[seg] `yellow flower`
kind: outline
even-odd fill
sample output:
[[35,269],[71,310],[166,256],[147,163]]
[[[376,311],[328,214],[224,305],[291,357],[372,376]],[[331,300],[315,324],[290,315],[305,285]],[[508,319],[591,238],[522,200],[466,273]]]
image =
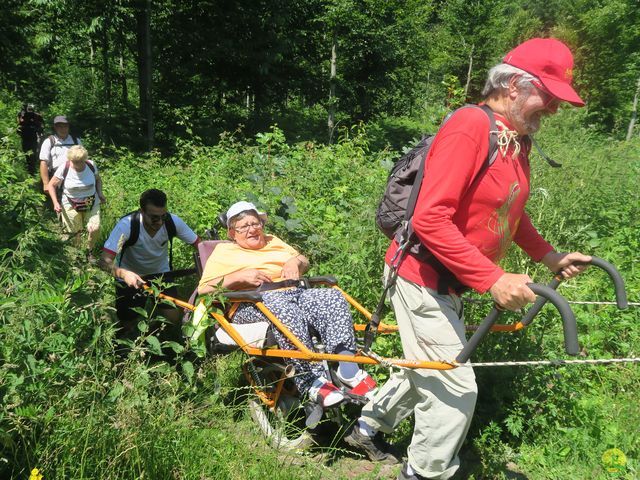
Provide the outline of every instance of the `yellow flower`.
[[29,480],[43,480],[43,477],[39,470],[37,468],[33,468],[30,474]]

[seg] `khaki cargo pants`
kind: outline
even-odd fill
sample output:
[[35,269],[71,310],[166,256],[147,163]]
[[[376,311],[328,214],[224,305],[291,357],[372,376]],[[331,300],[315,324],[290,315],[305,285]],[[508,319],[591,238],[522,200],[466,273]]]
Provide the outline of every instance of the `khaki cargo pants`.
[[[379,390],[375,397],[363,408],[361,419],[373,428],[390,434],[402,420],[413,413],[415,418],[415,424],[412,440],[408,450],[409,463],[417,473],[428,478],[445,480],[451,477],[459,467],[458,453],[464,440],[471,422],[477,397],[477,390],[474,371],[469,367],[461,367],[451,370],[403,369],[394,372],[390,378]],[[404,354],[406,359],[438,361],[454,359],[466,343],[461,299],[454,295],[440,295],[434,291],[398,277],[396,284],[390,288],[389,295],[398,324]],[[385,279],[389,275],[385,267]]]

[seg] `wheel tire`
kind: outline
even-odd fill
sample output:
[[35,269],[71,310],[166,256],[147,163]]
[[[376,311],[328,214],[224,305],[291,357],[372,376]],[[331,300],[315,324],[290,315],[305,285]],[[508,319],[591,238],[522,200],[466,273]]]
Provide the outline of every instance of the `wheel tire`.
[[271,447],[279,450],[290,451],[302,451],[316,444],[310,434],[305,430],[296,431],[293,435],[287,431],[287,419],[278,406],[275,413],[269,411],[267,407],[258,400],[249,398],[248,403],[250,415],[259,428]]

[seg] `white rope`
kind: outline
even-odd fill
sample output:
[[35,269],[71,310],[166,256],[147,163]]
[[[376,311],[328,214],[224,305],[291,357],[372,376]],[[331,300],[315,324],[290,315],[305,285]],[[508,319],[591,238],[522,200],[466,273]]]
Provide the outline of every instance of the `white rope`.
[[[568,301],[569,304],[590,305],[617,305],[617,302],[607,301]],[[630,306],[634,306],[635,307],[640,306],[640,302],[628,302],[629,307]]]
[[459,367],[493,367],[516,366],[552,366],[575,365],[593,365],[619,363],[640,363],[640,357],[631,357],[629,358],[605,359],[586,359],[564,360],[548,360],[526,361],[487,362],[468,363],[462,364],[455,364]]
[[[567,303],[571,304],[586,305],[612,305],[614,306],[618,304],[613,301],[572,301],[568,300]],[[468,303],[481,304],[485,304],[493,302],[489,299],[465,298],[463,300]],[[636,307],[640,306],[640,302],[628,302],[628,306]]]

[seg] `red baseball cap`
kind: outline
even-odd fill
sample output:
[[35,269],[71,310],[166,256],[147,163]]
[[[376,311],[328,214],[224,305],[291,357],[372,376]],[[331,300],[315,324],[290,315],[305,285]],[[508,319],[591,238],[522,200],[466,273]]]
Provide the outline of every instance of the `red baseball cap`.
[[552,38],[533,38],[519,45],[505,55],[503,62],[523,70],[532,75],[536,76],[550,93],[557,98],[570,103],[575,106],[581,107],[586,104],[579,96],[572,87],[573,71],[573,57],[568,47],[560,41]]

